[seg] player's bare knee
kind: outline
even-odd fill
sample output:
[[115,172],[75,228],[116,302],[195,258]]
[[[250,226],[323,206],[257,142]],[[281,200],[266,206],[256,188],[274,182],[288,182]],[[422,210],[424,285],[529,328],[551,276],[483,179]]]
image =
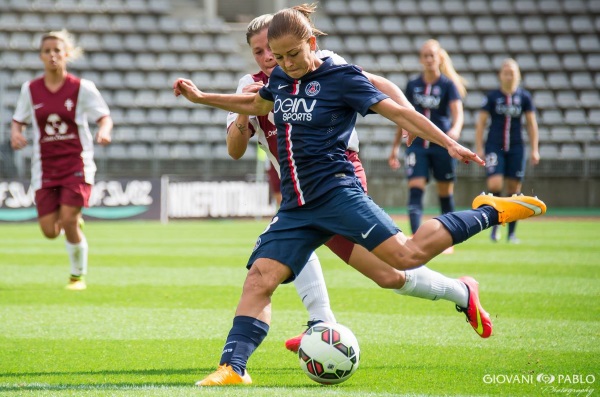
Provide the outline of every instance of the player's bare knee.
[[245,284],[243,289],[248,289],[254,293],[258,294],[263,295],[271,296],[277,287],[279,283],[276,283],[272,277],[268,277],[263,274],[257,266],[252,266],[248,272]]
[[40,229],[45,237],[49,239],[53,239],[57,238],[60,234],[60,228],[55,224],[50,224],[40,223]]
[[54,230],[50,230],[42,229],[42,232],[45,237],[49,239],[53,239],[57,238],[60,234],[61,233]]

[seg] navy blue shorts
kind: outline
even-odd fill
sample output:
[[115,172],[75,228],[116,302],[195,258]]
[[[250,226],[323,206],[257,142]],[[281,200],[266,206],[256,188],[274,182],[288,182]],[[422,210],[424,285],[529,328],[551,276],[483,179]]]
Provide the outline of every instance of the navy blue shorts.
[[401,231],[395,224],[393,220],[358,187],[342,187],[331,190],[315,202],[289,210],[279,210],[263,233],[258,237],[253,251],[248,261],[248,270],[258,258],[267,258],[277,260],[290,268],[295,276],[285,282],[292,281],[300,272],[305,265],[313,251],[332,237],[337,234],[365,247],[370,251],[389,238]]
[[525,153],[524,146],[520,145],[521,146],[513,146],[506,152],[500,148],[486,147],[486,154],[485,158],[486,164],[486,172],[488,177],[495,175],[503,175],[504,177],[516,179],[522,181],[525,174]]
[[456,160],[451,157],[446,149],[431,142],[429,147],[425,148],[421,146],[413,145],[407,148],[406,153],[405,166],[407,178],[410,179],[418,177],[424,177],[429,182],[430,169],[435,180],[444,182],[449,181],[455,181],[456,177]]

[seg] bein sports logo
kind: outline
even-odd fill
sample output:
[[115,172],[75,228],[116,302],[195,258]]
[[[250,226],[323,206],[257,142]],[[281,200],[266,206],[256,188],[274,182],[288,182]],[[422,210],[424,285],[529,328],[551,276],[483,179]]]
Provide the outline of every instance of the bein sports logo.
[[425,109],[437,109],[439,106],[442,98],[432,95],[421,94],[415,93],[414,95],[415,103]]
[[282,100],[281,98],[277,97],[275,101],[273,110],[274,114],[282,113],[281,116],[284,122],[293,121],[312,121],[312,111],[313,111],[318,100],[314,99],[309,103],[303,98],[286,98]]

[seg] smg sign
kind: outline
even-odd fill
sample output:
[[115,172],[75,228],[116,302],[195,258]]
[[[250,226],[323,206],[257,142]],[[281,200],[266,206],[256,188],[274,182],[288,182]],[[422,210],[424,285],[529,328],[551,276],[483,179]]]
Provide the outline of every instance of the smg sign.
[[[110,180],[108,181],[98,181],[93,187],[88,208],[82,210],[86,218],[105,219],[160,219],[160,180]],[[18,181],[0,181],[0,222],[14,222],[34,220],[37,216],[34,199],[35,193],[28,182]]]

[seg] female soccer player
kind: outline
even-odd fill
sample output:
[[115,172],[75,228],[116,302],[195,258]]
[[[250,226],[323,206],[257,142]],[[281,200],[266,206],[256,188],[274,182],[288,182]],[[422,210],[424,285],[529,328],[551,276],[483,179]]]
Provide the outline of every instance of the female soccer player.
[[[465,81],[455,70],[449,56],[436,40],[431,39],[423,44],[420,51],[420,61],[423,68],[422,74],[407,83],[406,96],[416,109],[454,140],[458,141],[464,122],[462,99],[466,94]],[[423,195],[431,171],[436,182],[440,205],[442,214],[453,212],[455,207],[453,196],[456,162],[443,147],[418,137],[411,146],[407,147],[405,169],[408,180],[409,194],[408,209],[411,228],[413,235],[420,225],[423,211]],[[398,132],[393,143],[389,163],[392,169],[399,169],[398,153],[402,136]],[[452,248],[446,252],[451,254]]]
[[86,288],[84,277],[87,271],[88,257],[88,244],[80,226],[82,207],[87,207],[93,184],[96,168],[93,158],[93,140],[88,124],[88,119],[98,124],[96,142],[102,145],[110,144],[113,124],[107,105],[92,81],[81,79],[67,72],[67,63],[77,58],[82,52],[81,48],[75,47],[72,37],[66,30],[45,33],[41,38],[40,57],[44,65],[44,75],[22,85],[11,126],[11,147],[16,150],[22,149],[29,143],[23,134],[26,124],[32,124],[33,134],[33,151],[31,164],[32,186],[35,190],[35,200],[41,232],[49,239],[55,239],[64,230],[67,251],[71,266],[69,283],[66,288],[72,290],[82,290]]
[[[434,300],[449,300],[455,303],[461,312],[465,312],[469,302],[469,289],[477,289],[477,283],[471,278],[451,279],[424,266],[414,269],[403,271],[392,268],[363,247],[337,235],[325,244],[344,261],[384,288],[392,289],[399,294]],[[277,130],[272,121],[274,115],[270,112],[267,116],[251,116],[233,113],[229,113],[227,120],[227,142],[229,153],[233,159],[240,159],[246,151],[251,136],[256,135],[260,146],[265,150],[277,173],[274,177],[279,185],[279,171],[277,147]],[[331,309],[325,282],[318,257],[313,253],[306,265],[293,282],[309,314],[309,326],[319,321],[336,322],[335,317]],[[248,25],[246,38],[261,72],[246,75],[240,80],[237,93],[255,93],[267,82],[272,71],[277,65],[269,47],[267,39],[267,31],[272,18],[271,13],[256,18]],[[396,100],[400,105],[412,107],[398,87],[386,79],[363,72],[376,87]],[[358,155],[358,138],[355,130],[353,130],[346,154],[352,163],[363,188],[367,192],[366,175]],[[317,50],[315,55],[319,58],[331,56],[335,64],[347,64],[343,58],[333,52]],[[286,341],[285,347],[297,353],[303,333]],[[482,307],[481,312],[486,318],[484,324],[485,330],[477,333],[484,338],[492,334],[492,324]],[[316,10],[315,6],[302,5],[293,7],[309,17]],[[312,25],[314,35],[323,34]],[[480,302],[474,303],[481,307]]]
[[[521,78],[520,70],[516,61],[512,59],[505,59],[502,64],[498,75],[500,84],[500,88],[489,92],[484,101],[476,123],[475,140],[477,154],[486,159],[487,188],[490,193],[500,196],[503,190],[504,180],[506,180],[506,192],[508,196],[520,193],[525,172],[525,151],[522,134],[522,115],[525,115],[527,132],[529,136],[530,152],[530,161],[533,166],[537,165],[540,159],[538,147],[538,127],[535,114],[535,107],[530,93],[519,86]],[[511,222],[508,226],[508,243],[520,243],[515,234],[516,222]],[[491,233],[491,240],[495,242],[499,241],[501,237],[498,227],[493,227]],[[488,117],[491,118],[484,152],[483,136]]]
[[[365,115],[374,111],[396,123],[399,127],[445,147],[454,158],[466,162],[485,163],[478,156],[449,137],[418,112],[401,106],[375,88],[357,67],[350,65],[335,65],[331,58],[321,59],[315,56],[316,42],[312,27],[304,14],[294,9],[284,9],[274,15],[268,31],[268,42],[278,66],[272,72],[268,83],[256,94],[215,94],[202,92],[189,80],[181,78],[173,82],[175,96],[182,95],[191,102],[203,104],[242,114],[265,115],[274,110],[274,123],[277,128],[279,162],[282,181],[282,205],[256,243],[247,265],[249,269],[231,329],[223,350],[219,368],[197,384],[203,386],[248,384],[252,381],[246,370],[248,358],[267,335],[271,316],[271,296],[279,284],[291,281],[298,275],[315,249],[337,233],[373,252],[377,257],[396,269],[405,270],[420,267],[452,244],[457,244],[490,226],[545,213],[545,204],[536,198],[521,196],[508,199],[484,195],[478,196],[473,203],[473,210],[445,214],[424,223],[412,239],[408,239],[397,227],[389,216],[365,194],[346,155],[349,140],[358,113]],[[480,318],[477,307],[470,306],[470,319]],[[409,135],[409,145],[415,136]]]

